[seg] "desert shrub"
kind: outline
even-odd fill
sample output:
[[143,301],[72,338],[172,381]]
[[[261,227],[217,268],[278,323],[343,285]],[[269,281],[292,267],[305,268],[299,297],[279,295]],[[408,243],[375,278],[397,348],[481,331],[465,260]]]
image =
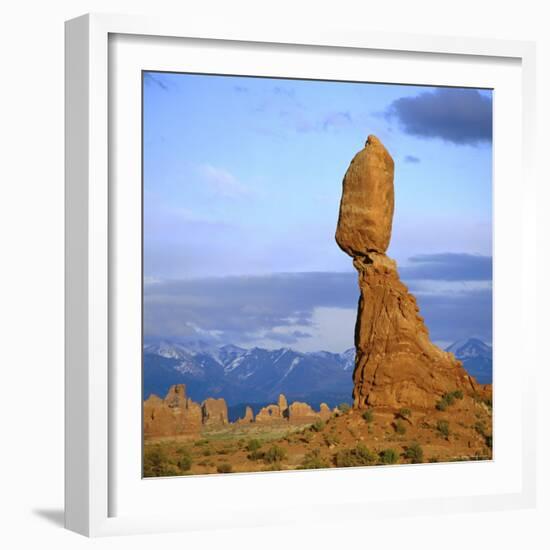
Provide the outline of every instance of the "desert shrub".
[[485,443],[487,447],[492,448],[493,444],[493,436],[491,435],[486,435],[485,438]]
[[437,457],[430,457],[428,460],[429,463],[437,463],[439,462],[439,458]]
[[463,391],[459,389],[452,392],[451,391],[451,395],[456,399],[460,399],[459,400],[463,399],[464,395]]
[[477,421],[473,426],[473,427],[477,433],[478,433],[482,436],[486,436],[486,427],[485,423],[481,421]]
[[187,449],[183,449],[178,453],[178,458],[177,463],[179,470],[186,471],[190,470],[192,463],[192,459],[191,455]]
[[286,453],[284,449],[276,445],[273,445],[265,452],[263,458],[268,463],[273,463],[283,461],[286,457]]
[[444,394],[440,400],[436,403],[436,408],[441,411],[443,411],[447,409],[447,407],[454,404],[456,399],[452,391],[448,393]]
[[345,402],[341,403],[337,406],[338,410],[342,413],[346,413],[350,411],[351,408],[349,404]]
[[316,422],[311,425],[311,430],[315,432],[321,432],[325,427],[325,422],[324,422],[321,420],[317,420]]
[[417,443],[413,443],[405,449],[404,458],[411,460],[412,463],[421,463],[423,460],[423,450],[421,446]]
[[398,452],[393,449],[389,448],[391,449],[386,449],[382,450],[379,454],[380,458],[380,461],[384,464],[393,464],[397,463],[399,459],[399,455]]
[[332,434],[325,434],[324,437],[325,444],[330,447],[331,446],[337,445],[341,442],[340,441],[339,437],[331,433]]
[[203,456],[207,457],[212,455],[212,450],[209,448],[205,448],[202,453]]
[[220,473],[231,473],[232,471],[232,465],[228,463],[222,463],[217,466],[217,472]]
[[208,445],[209,443],[210,442],[206,439],[200,439],[193,444],[198,447]]
[[260,450],[254,450],[256,451],[251,451],[247,456],[248,459],[256,461],[257,460],[263,459],[265,453]]
[[394,424],[394,428],[396,433],[399,435],[404,435],[406,432],[406,427],[404,423],[400,420],[397,420]]
[[300,438],[301,441],[307,443],[309,443],[313,438],[313,433],[310,431],[303,433]]
[[144,477],[159,477],[161,476],[174,475],[170,473],[174,466],[170,462],[166,453],[165,449],[164,449],[158,445],[150,448],[145,448],[143,463],[143,473]]
[[367,423],[371,423],[374,419],[374,417],[373,412],[369,409],[367,409],[367,410],[363,412],[362,417]]
[[355,448],[347,449],[338,452],[335,456],[334,461],[336,466],[341,467],[349,467],[371,465],[377,461],[377,456],[362,444],[358,444]]
[[252,439],[248,441],[246,448],[248,451],[253,452],[257,451],[261,448],[262,444],[260,440],[256,439]]
[[327,461],[321,457],[320,449],[314,449],[306,454],[300,467],[300,468],[305,469],[313,469],[328,468],[329,465]]
[[408,408],[402,408],[397,412],[398,416],[404,419],[406,419],[410,417],[411,415],[412,414],[410,409]]
[[449,422],[445,420],[439,420],[437,423],[436,428],[439,433],[444,437],[447,438],[450,434]]

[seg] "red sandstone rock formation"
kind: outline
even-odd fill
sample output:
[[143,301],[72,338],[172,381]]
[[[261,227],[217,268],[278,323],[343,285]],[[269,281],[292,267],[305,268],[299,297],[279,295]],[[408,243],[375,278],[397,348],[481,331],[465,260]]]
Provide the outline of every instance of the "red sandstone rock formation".
[[353,398],[355,407],[380,406],[398,407],[408,405],[432,408],[440,395],[457,388],[470,393],[476,389],[476,384],[452,354],[444,352],[430,341],[429,334],[414,297],[400,280],[395,262],[385,255],[391,236],[394,201],[393,175],[394,171],[393,159],[379,140],[371,134],[364,148],[353,159],[344,178],[336,240],[341,249],[352,257],[359,276],[360,297],[355,333],[356,357],[355,361]]
[[245,414],[243,418],[239,418],[237,421],[238,424],[248,424],[254,421],[254,416],[252,408],[248,405],[245,410]]
[[155,395],[151,395],[144,403],[143,409],[144,419],[144,437],[179,435],[182,434],[192,434],[200,431],[202,423],[202,414],[200,405],[187,398],[185,385],[182,384],[171,387],[164,400]]
[[327,420],[332,416],[332,412],[326,403],[322,403],[321,402],[320,407],[319,415],[323,421]]
[[320,415],[312,409],[312,407],[306,403],[298,402],[293,402],[288,408],[288,418],[291,423],[305,423],[314,422],[321,417]]
[[260,410],[256,416],[255,421],[257,423],[269,423],[278,422],[284,419],[280,409],[278,405],[272,404],[264,407]]
[[207,398],[202,404],[202,421],[205,426],[222,426],[228,424],[228,415],[226,401],[222,398]]
[[278,400],[278,404],[277,402],[281,415],[281,416],[285,417],[287,413],[286,412],[288,407],[288,403],[286,398],[284,394],[280,394]]

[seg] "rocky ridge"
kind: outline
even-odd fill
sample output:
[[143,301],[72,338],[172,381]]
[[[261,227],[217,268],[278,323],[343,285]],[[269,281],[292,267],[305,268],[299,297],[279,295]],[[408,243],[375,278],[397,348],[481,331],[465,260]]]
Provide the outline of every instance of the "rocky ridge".
[[[143,409],[144,419],[144,434],[145,438],[185,435],[195,435],[204,430],[220,428],[232,424],[228,419],[227,404],[223,398],[207,398],[200,404],[192,401],[186,394],[186,388],[184,384],[178,384],[171,387],[164,399],[152,394],[144,403]],[[246,407],[245,415],[234,423],[240,425],[252,424],[273,425],[296,424],[306,424],[329,418],[333,413],[325,403],[321,403],[319,411],[315,411],[308,403],[296,402],[288,404],[286,397],[281,393],[276,404],[271,404],[261,409],[255,417],[251,406]]]

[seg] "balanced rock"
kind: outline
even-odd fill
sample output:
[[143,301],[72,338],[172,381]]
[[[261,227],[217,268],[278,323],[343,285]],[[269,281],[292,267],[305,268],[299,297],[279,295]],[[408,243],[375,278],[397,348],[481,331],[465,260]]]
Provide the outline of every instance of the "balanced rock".
[[202,402],[202,421],[205,426],[222,426],[228,423],[228,415],[227,404],[223,398],[208,398]]
[[440,396],[447,392],[459,389],[470,393],[476,390],[477,385],[451,353],[445,352],[432,343],[415,299],[399,278],[396,262],[385,255],[391,236],[394,197],[393,182],[393,159],[375,136],[369,136],[365,148],[353,159],[344,179],[342,200],[336,238],[338,245],[353,258],[353,264],[358,272],[360,295],[355,333],[356,357],[355,361],[353,399],[356,409],[371,406],[399,407],[404,406],[433,407]]
[[345,175],[336,234],[336,240],[341,249],[351,256],[362,256],[369,252],[385,253],[390,243],[394,205],[394,189],[393,185],[394,167],[393,159],[380,141],[371,134],[366,141],[365,148],[355,155]]

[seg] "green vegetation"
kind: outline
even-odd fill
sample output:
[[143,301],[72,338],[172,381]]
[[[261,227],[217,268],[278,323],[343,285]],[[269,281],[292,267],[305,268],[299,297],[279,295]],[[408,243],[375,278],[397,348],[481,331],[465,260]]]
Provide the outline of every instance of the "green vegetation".
[[477,421],[473,426],[476,432],[480,434],[484,439],[485,443],[487,447],[492,448],[493,441],[492,438],[492,434],[491,434],[487,432],[487,428],[485,423],[481,421]]
[[321,420],[317,420],[316,422],[311,425],[311,430],[315,432],[320,432],[324,430],[325,426],[325,422],[324,422]]
[[276,445],[273,445],[264,453],[263,458],[266,463],[274,463],[282,461],[286,458],[286,453],[284,449]]
[[453,405],[457,399],[463,399],[464,395],[462,390],[455,390],[455,391],[444,394],[442,398],[436,404],[436,408],[441,411],[446,410],[448,406]]
[[300,467],[302,469],[313,469],[328,468],[329,466],[327,461],[321,457],[320,449],[315,449],[305,454],[304,458]]
[[260,440],[256,439],[252,439],[248,441],[246,448],[249,452],[253,452],[257,451],[261,448],[262,444]]
[[222,463],[217,466],[217,472],[223,474],[232,472],[232,465],[228,463]]
[[367,410],[363,412],[362,417],[367,423],[369,423],[373,422],[374,418],[374,416],[373,412],[369,409],[367,409]]
[[334,458],[334,462],[337,467],[350,467],[371,465],[377,462],[377,455],[369,450],[364,444],[358,444],[355,448],[347,449],[338,452]]
[[179,450],[177,463],[178,467],[181,471],[187,471],[191,469],[192,463],[192,458],[190,452],[184,448]]
[[346,414],[344,413],[348,413],[350,411],[351,407],[348,403],[344,402],[342,403],[340,403],[337,407],[340,412]]
[[163,448],[157,445],[151,448],[146,449],[143,462],[143,473],[144,477],[154,477],[170,475],[167,473],[171,466],[168,460],[167,454]]
[[436,428],[439,433],[440,434],[447,439],[449,438],[450,432],[449,422],[445,420],[439,420],[437,423]]
[[411,460],[411,463],[422,463],[423,459],[423,450],[421,446],[417,443],[413,443],[405,449],[404,458]]
[[399,459],[399,455],[397,451],[393,449],[389,448],[391,449],[386,449],[381,451],[379,454],[381,463],[384,464],[395,464],[397,463]]
[[394,424],[394,428],[396,433],[399,435],[403,435],[406,433],[407,429],[405,425],[401,420],[397,420]]

